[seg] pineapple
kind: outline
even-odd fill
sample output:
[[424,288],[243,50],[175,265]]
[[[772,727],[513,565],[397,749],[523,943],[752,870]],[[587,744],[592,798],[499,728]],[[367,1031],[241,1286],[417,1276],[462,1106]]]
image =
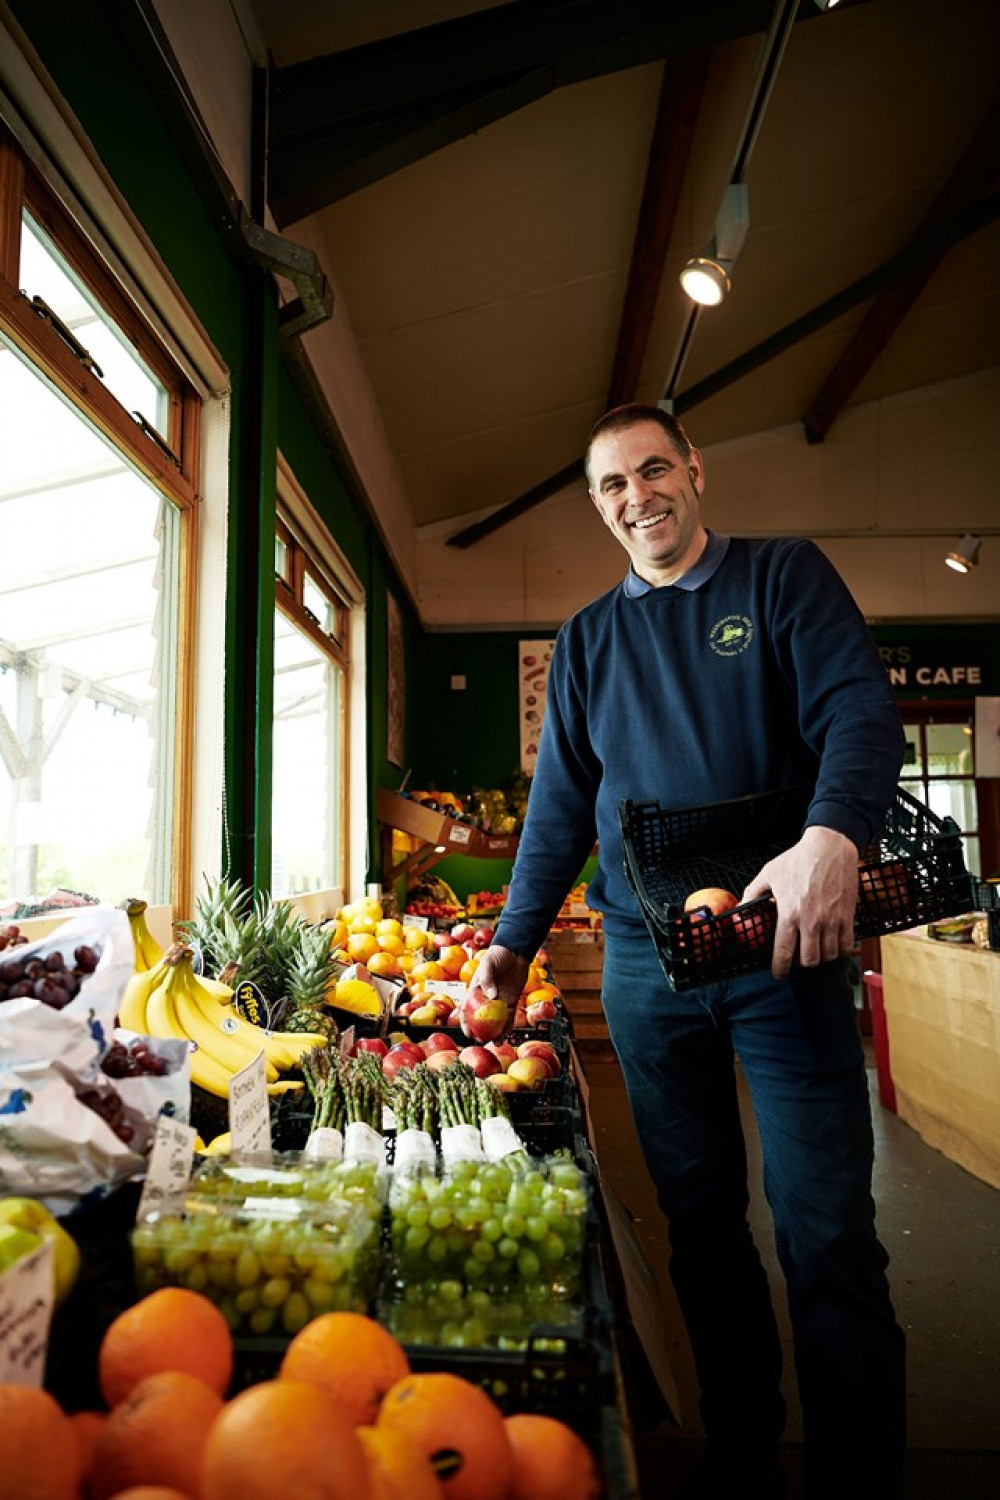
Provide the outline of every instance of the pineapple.
[[331,955],[329,935],[318,928],[300,921],[296,934],[296,949],[286,972],[285,998],[286,1002],[282,1030],[324,1032],[332,1037],[337,1033],[336,1021],[322,1008],[334,981],[337,966]]

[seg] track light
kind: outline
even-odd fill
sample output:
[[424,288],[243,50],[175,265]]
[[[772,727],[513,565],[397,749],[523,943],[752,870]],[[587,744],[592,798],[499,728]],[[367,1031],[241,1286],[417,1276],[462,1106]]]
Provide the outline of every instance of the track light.
[[825,12],[834,8],[834,7],[838,2],[838,0],[814,0],[814,2],[820,10]]
[[716,221],[713,239],[702,253],[688,260],[680,274],[681,285],[692,301],[705,306],[718,306],[731,289],[730,271],[745,239],[748,227],[748,193],[745,183],[731,183],[726,188]]
[[978,556],[981,543],[979,537],[966,533],[955,548],[947,553],[944,560],[947,566],[960,573],[968,573],[978,562]]

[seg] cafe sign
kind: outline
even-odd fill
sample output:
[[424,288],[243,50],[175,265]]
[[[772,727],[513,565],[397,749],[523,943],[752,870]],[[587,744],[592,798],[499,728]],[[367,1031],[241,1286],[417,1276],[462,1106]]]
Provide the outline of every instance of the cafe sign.
[[991,651],[985,643],[965,637],[950,640],[886,639],[877,633],[876,644],[891,685],[900,696],[921,697],[944,693],[950,696],[971,697],[998,692],[995,642]]

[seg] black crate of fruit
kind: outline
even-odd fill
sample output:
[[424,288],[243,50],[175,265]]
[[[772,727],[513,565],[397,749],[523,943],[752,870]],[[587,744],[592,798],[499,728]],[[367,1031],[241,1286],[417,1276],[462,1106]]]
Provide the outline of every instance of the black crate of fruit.
[[[770,962],[776,921],[775,903],[767,897],[713,917],[683,912],[683,902],[694,891],[716,886],[739,894],[765,863],[793,845],[800,838],[812,793],[810,788],[798,787],[703,806],[668,810],[655,803],[622,802],[619,809],[627,878],[638,900],[666,974],[675,989],[682,990],[766,968]],[[855,924],[858,939],[904,930],[969,909],[972,901],[972,880],[964,864],[959,826],[949,817],[940,818],[903,790],[898,789],[881,833],[864,851],[859,862],[859,892]]]
[[973,905],[976,910],[986,914],[989,946],[992,951],[1000,952],[1000,883],[996,880],[984,881],[973,877]]
[[[542,1040],[549,1042],[556,1052],[563,1066],[567,1065],[569,1054],[569,1029],[565,1013],[561,1011],[555,1019],[538,1025],[512,1028],[501,1040],[517,1046],[527,1041]],[[428,1026],[416,1024],[407,1016],[393,1015],[388,1026],[386,1040],[389,1032],[401,1034],[418,1043],[443,1031],[453,1038],[458,1049],[477,1044],[457,1026]]]

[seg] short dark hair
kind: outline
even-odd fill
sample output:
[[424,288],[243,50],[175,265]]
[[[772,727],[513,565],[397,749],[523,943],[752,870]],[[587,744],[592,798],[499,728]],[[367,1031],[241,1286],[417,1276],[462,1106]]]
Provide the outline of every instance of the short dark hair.
[[589,485],[591,481],[590,466],[590,454],[595,441],[606,434],[620,432],[642,422],[651,421],[660,426],[686,463],[693,446],[680,422],[671,414],[661,407],[639,403],[631,403],[616,407],[604,414],[594,426],[589,434],[584,457],[584,466]]

